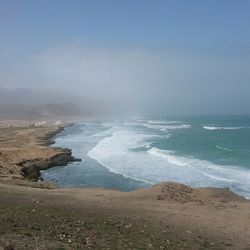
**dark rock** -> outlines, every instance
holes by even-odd
[[[48,159],[40,159],[40,158],[32,160],[27,160],[19,163],[19,164],[22,168],[21,169],[21,174],[26,178],[32,181],[38,181],[41,175],[40,170],[44,170],[57,166],[64,166],[71,162],[77,161],[81,161],[82,160],[78,158],[74,158],[72,155],[72,151],[69,149],[61,149],[61,151],[55,154],[55,155]]]
[[[78,158],[74,158],[72,155],[72,151],[71,149],[63,148],[54,148],[56,152],[53,156],[47,159],[37,158],[38,159],[28,160],[24,160],[17,165],[21,166],[21,174],[26,178],[32,181],[36,181],[41,180],[40,176],[41,176],[40,170],[44,170],[57,166],[64,166],[71,162],[77,161],[81,161],[82,160]],[[49,131],[45,136],[41,137],[38,138],[39,142],[39,146],[40,145],[48,146],[54,143],[53,137],[54,138],[56,134],[57,134],[64,130],[64,127],[58,127],[57,129]],[[71,127],[72,124],[67,125]]]
[[[75,156],[73,161],[76,162],[81,162],[83,160],[80,158],[75,158]]]

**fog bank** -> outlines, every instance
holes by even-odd
[[[246,62],[249,56],[237,55],[237,61],[235,55],[209,54],[193,50],[184,51],[137,49],[139,48],[113,49],[94,47],[89,47],[72,44],[70,45],[62,45],[47,49],[25,58],[9,70],[4,65],[1,69],[2,73],[0,77],[1,102],[9,102],[8,93],[16,92],[16,97],[10,99],[13,104],[21,102],[33,103],[57,101],[73,101],[83,105],[87,103],[94,105],[100,103],[105,104],[109,107],[113,105],[116,109],[136,111],[152,111],[159,110],[168,114],[207,114],[220,113],[224,114],[247,113],[250,102],[248,97],[250,93],[250,74]]]

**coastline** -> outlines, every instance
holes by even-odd
[[[53,138],[66,127],[73,123],[65,123],[58,127],[52,123],[42,127],[30,128],[21,124],[4,126],[0,128],[0,231],[0,247],[8,244],[13,245],[14,249],[154,249],[248,249],[250,245],[249,237],[250,231],[249,201],[226,189],[214,188],[205,188],[195,189],[181,184],[166,182],[147,188],[129,192],[122,192],[113,190],[90,188],[58,188],[52,183],[38,181],[40,170],[67,163],[75,159],[70,149],[55,148],[50,147],[53,143]]]
[[[39,181],[41,175],[40,171],[48,169],[57,166],[64,166],[71,162],[82,160],[72,156],[72,150],[68,148],[52,147],[50,146],[54,144],[53,138],[67,127],[73,125],[73,123],[63,123],[59,126],[53,125],[54,120],[45,126],[33,127],[24,126],[22,123],[18,123],[16,127],[13,123],[17,124],[17,120],[13,122],[9,122],[7,126],[0,128],[4,132],[0,135],[3,137],[0,141],[1,157],[2,164],[0,164],[0,181],[5,179],[14,181],[26,181],[26,185],[33,185],[39,182],[39,186],[46,186],[50,183]]]
[[[54,149],[54,154],[51,156],[47,158],[37,158],[30,160],[24,160],[19,163],[21,167],[21,173],[24,177],[28,179],[28,180],[35,181],[41,180],[40,178],[41,174],[40,171],[42,170],[46,170],[53,167],[60,166],[66,166],[68,163],[77,161],[81,161],[81,159],[73,157],[72,154],[72,150],[68,148],[55,148],[54,146],[53,151]],[[53,130],[47,132],[44,136],[41,136],[37,139],[39,139],[39,145],[51,148],[53,147],[49,147],[55,143],[53,139],[56,135],[62,132],[65,128],[73,125],[73,123],[69,123],[71,124],[67,124],[60,126]]]

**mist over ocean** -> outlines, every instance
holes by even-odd
[[[80,122],[73,125],[57,136],[55,146],[72,148],[74,157],[80,157],[83,161],[62,167],[55,167],[43,172],[42,177],[46,180],[55,181],[61,186],[82,186],[108,188],[127,191],[156,184],[165,181],[171,181],[183,183],[195,187],[225,187],[250,199],[250,116],[244,116],[197,116],[191,117],[166,118],[162,117],[141,117],[99,120],[88,122]]]

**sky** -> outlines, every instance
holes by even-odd
[[[245,0],[84,0],[0,0],[0,91],[4,89],[16,91],[22,89],[53,93],[54,98],[78,100],[92,100],[112,103],[119,107],[134,110],[162,111],[168,114],[249,114],[250,98],[250,1]]]

